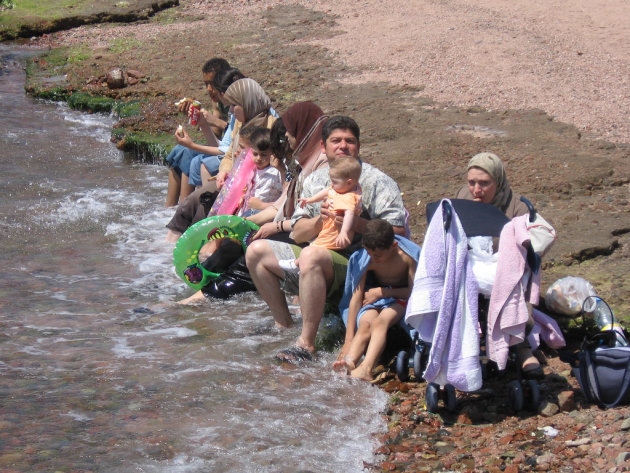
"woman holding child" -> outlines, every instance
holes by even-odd
[[[251,220],[261,226],[256,238],[269,238],[273,235],[281,232],[290,233],[290,220],[301,192],[303,180],[314,171],[320,168],[329,166],[326,156],[322,151],[321,146],[322,128],[328,117],[324,113],[317,105],[309,101],[295,103],[281,116],[281,123],[285,130],[284,136],[278,138],[287,141],[291,158],[288,162],[288,182],[281,196],[267,212],[260,214]]]

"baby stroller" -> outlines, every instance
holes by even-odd
[[[457,214],[458,222],[465,233],[464,237],[483,236],[498,237],[509,219],[494,206],[466,200],[455,199],[432,203],[427,206],[427,219],[431,222],[433,216],[436,212],[441,215],[443,232],[448,233],[453,224],[453,214]],[[431,351],[431,337],[427,337],[427,331],[421,336],[422,328],[412,324],[405,327],[412,340],[410,349],[399,352],[396,361],[396,370],[398,378],[402,381],[408,380],[411,366],[415,379],[421,381],[425,372]],[[540,389],[535,379],[524,379],[520,369],[516,369],[516,377],[507,384],[508,403],[516,412],[521,410],[526,406],[536,410],[540,402]],[[449,412],[455,411],[457,402],[455,386],[449,383],[430,382],[427,386],[425,401],[428,411],[436,411],[440,400],[443,399],[445,407]],[[476,355],[467,357],[469,364],[465,371],[472,372],[468,380],[462,378],[464,390],[459,384],[458,389],[471,392],[481,388],[481,378],[485,378],[491,364],[479,364],[479,347]],[[488,304],[487,298],[474,294],[474,302],[472,291],[467,304],[475,311],[473,322],[469,323],[468,333],[472,324],[485,328]],[[509,350],[509,362],[520,367],[521,363],[515,350]],[[530,221],[536,215],[535,210],[529,201],[523,200],[530,209]],[[528,255],[528,263],[535,261],[535,255]],[[473,358],[479,367],[479,373],[475,373]],[[464,251],[467,251],[467,242],[463,241]],[[451,326],[448,330],[460,330]],[[410,298],[410,307],[415,305]],[[476,377],[479,381],[471,381]],[[434,222],[434,227],[438,222]]]

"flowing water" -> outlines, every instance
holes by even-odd
[[[109,141],[113,118],[70,111],[63,105],[35,100],[23,94],[24,76],[21,63],[26,52],[1,46],[2,65],[0,72],[0,269],[0,472],[296,472],[362,472],[364,461],[373,461],[374,433],[386,429],[380,414],[387,397],[375,387],[331,373],[331,353],[313,365],[294,370],[274,363],[273,354],[296,338],[298,328],[279,334],[259,329],[272,320],[264,304],[254,293],[189,309],[172,303],[192,293],[176,276],[171,265],[172,245],[164,243],[164,226],[174,211],[164,209],[167,174],[165,167],[127,161]]]

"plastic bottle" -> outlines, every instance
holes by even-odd
[[[588,296],[584,302],[583,307],[584,311],[592,315],[596,324],[602,331],[607,330],[615,330],[617,341],[616,346],[627,346],[628,342],[625,337],[623,327],[618,322],[608,304],[602,299],[596,296]]]

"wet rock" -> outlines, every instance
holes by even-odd
[[[387,462],[383,462],[381,465],[382,470],[387,471],[392,471],[396,470],[396,465],[395,463],[386,461]]]
[[[536,464],[535,469],[538,471],[551,471],[551,466],[555,458],[554,454],[549,453],[545,453],[536,459]]]
[[[128,71],[127,69],[127,75],[130,77],[138,80],[146,77],[146,74],[136,70],[129,69]]]
[[[573,420],[577,423],[575,424],[589,425],[593,422],[594,418],[593,415],[589,414],[588,412],[574,411],[569,414],[569,415],[575,419]]]
[[[147,447],[147,454],[153,459],[161,461],[170,460],[175,457],[175,453],[174,448],[170,445],[161,443],[156,445],[151,445]]]
[[[564,443],[569,447],[581,446],[590,444],[591,443],[591,439],[587,437],[575,440],[567,441]]]

